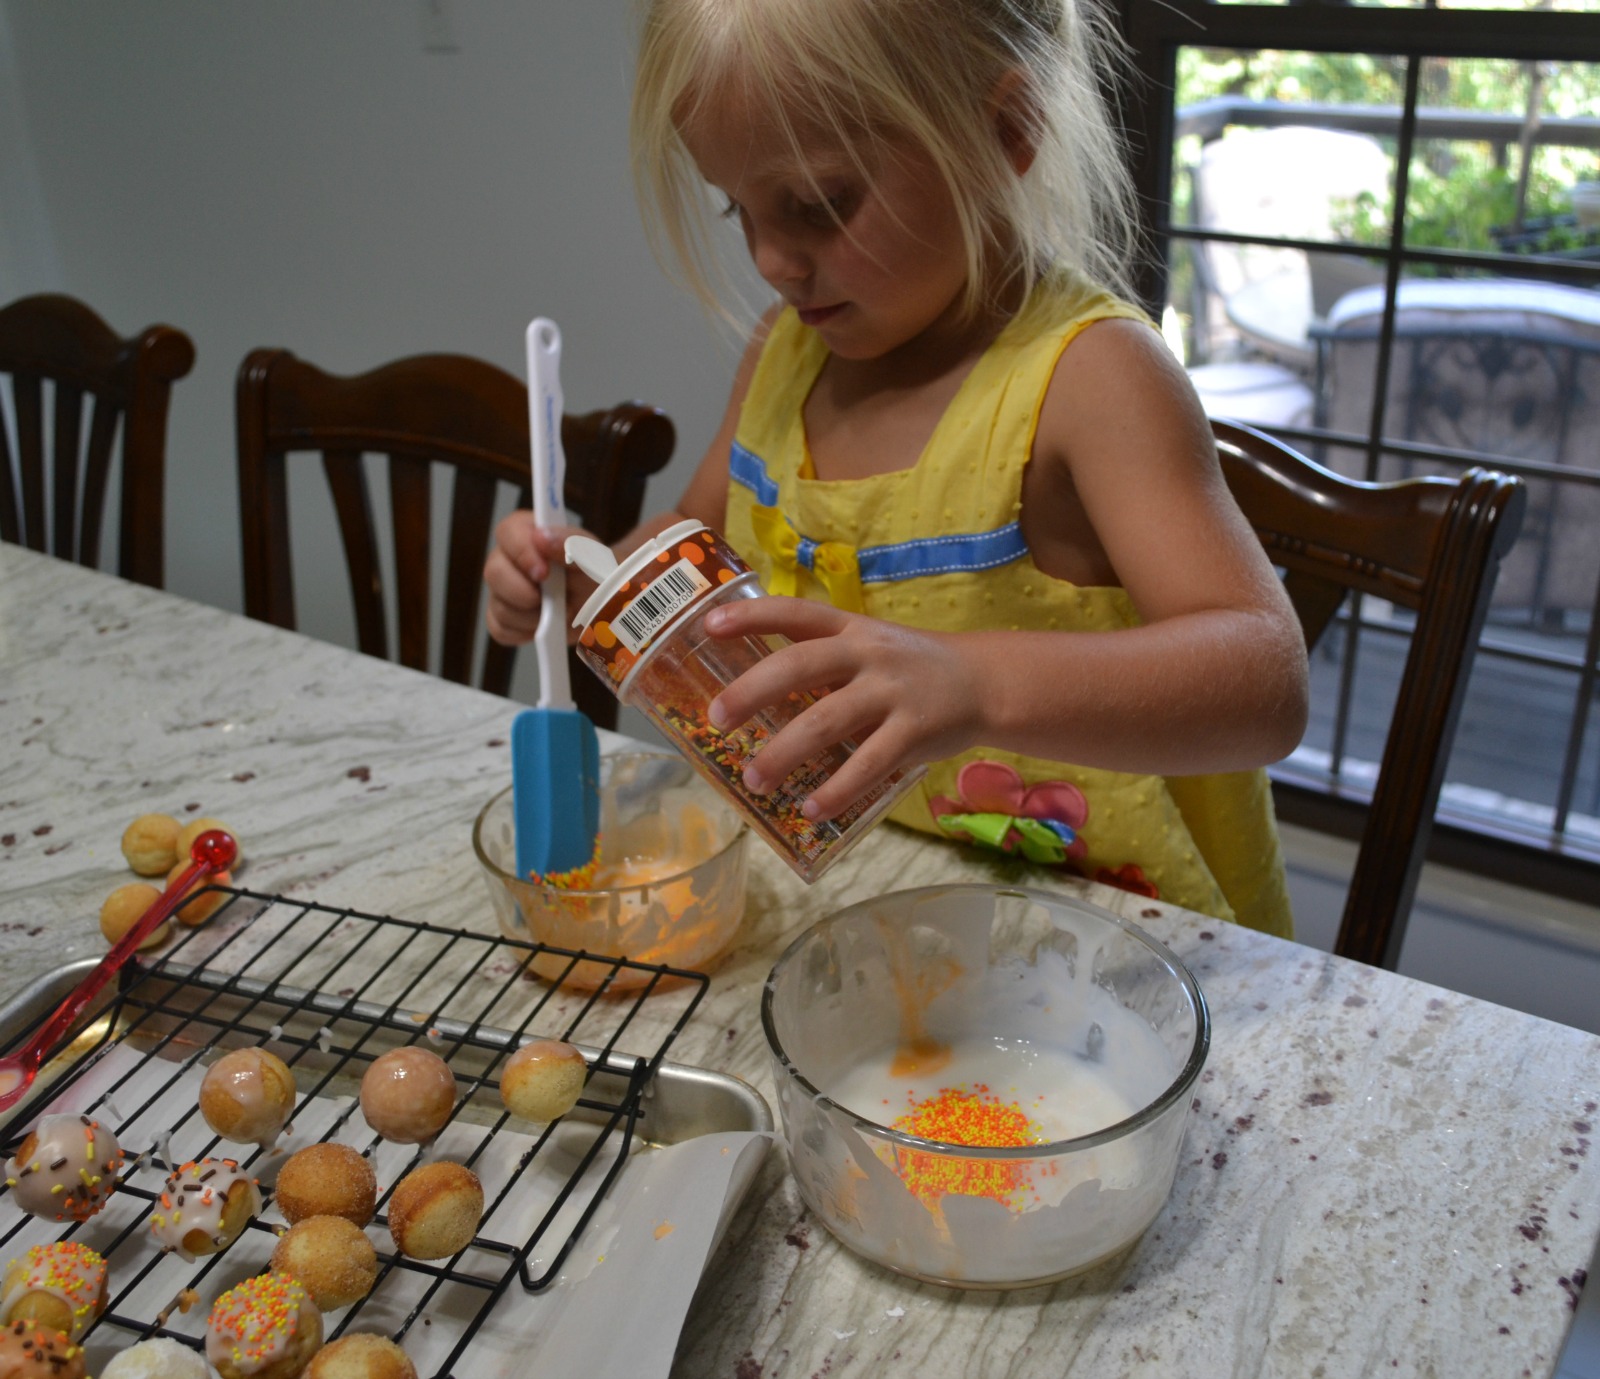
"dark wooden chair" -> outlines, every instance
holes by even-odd
[[[1310,648],[1317,644],[1348,595],[1380,597],[1415,613],[1414,629],[1376,781],[1370,797],[1335,952],[1390,970],[1397,964],[1476,647],[1501,561],[1517,537],[1526,507],[1526,491],[1519,479],[1475,467],[1456,478],[1420,477],[1392,483],[1365,484],[1337,476],[1271,437],[1242,425],[1212,422],[1228,486],[1283,576]]]
[[[164,578],[164,479],[166,428],[171,384],[191,371],[196,353],[189,337],[171,326],[156,325],[124,340],[88,306],[63,294],[24,297],[0,309],[0,371],[9,383],[9,409],[15,428],[15,457],[4,425],[0,425],[0,539],[91,567],[98,567],[109,481],[120,452],[117,574],[160,589]],[[84,431],[85,397],[92,399],[86,437]]]
[[[344,545],[360,650],[410,666],[501,694],[509,693],[516,652],[483,634],[483,571],[500,502],[509,490],[520,508],[531,504],[527,390],[525,383],[487,361],[440,353],[400,359],[357,377],[335,377],[281,349],[260,349],[246,356],[236,380],[236,408],[246,614],[288,629],[297,626],[291,563],[288,479],[290,455],[320,453]],[[647,478],[665,466],[676,442],[673,424],[660,410],[632,402],[562,420],[567,505],[600,540],[616,541],[638,522]],[[432,491],[438,470],[453,477],[438,653],[430,665]],[[389,635],[384,582],[365,457],[386,455],[393,546],[395,637]],[[571,684],[579,707],[595,722],[614,728],[618,703],[574,658]],[[479,641],[484,644],[479,672],[473,675]]]

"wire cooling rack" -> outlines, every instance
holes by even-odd
[[[46,1238],[85,1240],[109,1260],[109,1303],[87,1344],[115,1327],[117,1349],[155,1335],[201,1347],[205,1307],[186,1323],[181,1314],[237,1281],[240,1261],[259,1267],[280,1227],[258,1218],[230,1248],[172,1273],[177,1258],[151,1250],[149,1217],[170,1166],[208,1155],[235,1159],[266,1183],[284,1152],[223,1142],[213,1135],[184,1089],[214,1059],[235,1046],[266,1045],[294,1069],[299,1095],[295,1117],[314,1123],[311,1139],[340,1139],[373,1156],[405,1154],[389,1182],[380,1178],[379,1225],[394,1182],[428,1155],[424,1148],[383,1145],[362,1120],[354,1094],[366,1065],[390,1049],[417,1043],[445,1057],[457,1079],[457,1106],[439,1142],[454,1132],[467,1151],[447,1155],[476,1169],[497,1143],[518,1151],[503,1184],[485,1177],[486,1205],[478,1237],[454,1259],[429,1263],[379,1248],[379,1278],[370,1295],[328,1327],[329,1339],[347,1330],[383,1330],[400,1342],[419,1322],[428,1327],[448,1295],[461,1335],[437,1375],[449,1376],[497,1299],[515,1284],[534,1292],[553,1282],[634,1146],[644,1088],[707,990],[703,974],[222,887],[207,888],[225,896],[220,914],[204,928],[186,931],[162,954],[129,965],[110,1004],[52,1054],[31,1103],[0,1126],[0,1155],[11,1156],[40,1108],[53,1102],[108,1123],[119,1135],[130,1162],[103,1212],[82,1225],[44,1223],[0,1207],[0,1260]],[[591,1068],[583,1097],[568,1118],[541,1129],[508,1119],[497,1094],[503,1058],[533,1036],[564,1039],[581,1047]],[[509,1238],[494,1229],[497,1217],[528,1219],[527,1184],[544,1168],[534,1227]],[[407,1311],[375,1309],[382,1326],[360,1314],[404,1274]],[[136,1069],[108,1080],[103,1073],[118,1046],[139,1051]]]

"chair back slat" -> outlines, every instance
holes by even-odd
[[[70,560],[78,557],[78,494],[84,394],[82,388],[65,381],[56,381],[53,391],[54,430],[52,443],[53,477],[53,523],[52,548]]]
[[[460,469],[455,476],[451,505],[449,545],[445,575],[443,620],[439,673],[451,682],[473,684],[473,656],[476,631],[481,622],[484,555],[491,541],[498,485],[486,475]]]
[[[490,642],[482,627],[482,571],[503,499],[529,505],[528,397],[524,383],[488,362],[458,355],[413,355],[352,378],[332,375],[282,349],[254,350],[240,366],[236,391],[246,613],[288,627],[295,626],[288,548],[287,484],[289,466],[303,453],[388,455],[394,554],[395,655],[403,664],[430,670],[430,647],[438,640],[438,674],[471,684],[475,647],[484,644],[478,683],[494,693],[509,693],[516,652]],[[562,420],[562,435],[568,463],[567,503],[586,527],[604,540],[614,541],[638,523],[647,478],[665,466],[674,445],[673,425],[661,412],[635,402]],[[363,475],[352,466],[324,464],[338,510],[362,650],[388,656],[391,642],[378,640],[387,598]],[[450,536],[443,565],[442,628],[432,637],[431,473],[441,465],[451,471]],[[573,658],[574,693],[580,707],[604,727],[616,725],[616,700]]]
[[[29,547],[40,552],[48,550],[47,540],[42,385],[41,375],[32,371],[20,371],[15,375],[13,398],[21,481],[22,541]]]
[[[322,452],[322,463],[334,504],[351,586],[359,649],[369,655],[388,659],[388,638],[375,525],[363,454],[358,450],[332,449]],[[277,473],[284,473],[285,453],[275,451],[273,457]]]
[[[79,562],[88,566],[98,566],[106,496],[121,414],[120,410],[103,398],[95,398],[91,410],[90,434],[84,457],[82,473],[82,495],[79,509],[81,522],[77,552]]]
[[[1397,965],[1471,666],[1498,571],[1523,522],[1527,491],[1521,481],[1493,471],[1470,469],[1458,478],[1424,477],[1371,485],[1342,478],[1260,431],[1220,421],[1213,423],[1224,474],[1236,499],[1284,577],[1309,647],[1317,645],[1345,597],[1354,591],[1386,599],[1417,613],[1414,628],[1334,951],[1388,969]]]
[[[4,422],[4,417],[0,415],[0,539],[15,544],[21,544],[19,499],[12,476],[17,472],[8,429]]]
[[[172,383],[191,371],[196,353],[188,335],[167,326],[154,326],[123,340],[87,305],[59,293],[25,297],[0,308],[0,374],[10,375],[18,444],[0,475],[0,536],[84,565],[98,565],[110,466],[120,460],[121,479],[117,573],[159,588],[164,574],[164,488],[166,425]],[[88,453],[81,448],[83,401],[94,398]],[[47,432],[41,392],[46,381],[55,393]],[[103,438],[104,450],[96,451],[96,437]],[[120,433],[120,457],[112,450]]]
[[[398,633],[398,659],[402,665],[421,670],[428,669],[429,652],[431,547],[431,467],[428,461],[409,454],[397,453],[390,456],[389,473]]]

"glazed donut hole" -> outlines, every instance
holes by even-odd
[[[85,1222],[100,1211],[117,1186],[125,1157],[115,1134],[107,1126],[87,1116],[61,1113],[44,1115],[17,1148],[16,1155],[5,1166],[5,1178],[11,1182],[11,1200],[26,1213],[45,1220]]]
[[[572,1044],[554,1040],[537,1040],[519,1048],[507,1061],[502,1071],[499,1085],[502,1102],[512,1115],[525,1120],[541,1123],[554,1121],[572,1110],[582,1093],[588,1070],[583,1054]]]
[[[322,1313],[347,1307],[367,1296],[376,1282],[379,1268],[376,1252],[364,1231],[342,1217],[325,1215],[303,1218],[278,1240],[271,1257],[271,1269],[300,1281]]]
[[[152,813],[139,816],[124,831],[121,841],[121,850],[131,869],[141,876],[158,876],[166,874],[178,859],[177,841],[181,826],[175,818],[166,814]]]
[[[321,1317],[306,1288],[291,1277],[267,1272],[247,1279],[222,1295],[213,1306],[207,1322],[206,1357],[224,1379],[298,1379],[320,1347],[323,1333]]]
[[[8,1325],[21,1321],[50,1332],[63,1333],[71,1342],[78,1342],[107,1306],[107,1267],[103,1256],[78,1241],[59,1241],[33,1246],[7,1265],[0,1300],[0,1324]]]
[[[148,882],[131,882],[118,887],[103,902],[99,918],[101,932],[110,944],[118,943],[158,899],[163,892]],[[139,952],[158,947],[166,941],[173,930],[169,920],[160,923],[139,946]]]
[[[85,1351],[66,1334],[42,1327],[24,1318],[0,1328],[0,1374],[17,1379],[86,1379]]]
[[[291,1071],[284,1062],[265,1048],[252,1047],[232,1050],[210,1066],[202,1079],[198,1104],[204,1120],[217,1135],[232,1142],[271,1145],[279,1136],[296,1106],[297,1092]]]
[[[373,1060],[362,1077],[359,1098],[362,1113],[369,1126],[385,1140],[405,1144],[420,1144],[432,1141],[454,1113],[458,1085],[447,1063],[439,1055],[420,1047],[408,1046],[390,1050]]]
[[[327,1216],[340,1217],[359,1229],[372,1220],[378,1195],[374,1170],[369,1160],[352,1147],[334,1141],[311,1144],[289,1156],[276,1179],[275,1204],[291,1226],[311,1217]]]
[[[189,1162],[169,1173],[150,1221],[151,1234],[165,1247],[188,1259],[219,1253],[234,1242],[263,1207],[258,1183],[230,1159],[207,1158]]]

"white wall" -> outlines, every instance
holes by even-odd
[[[569,410],[586,410],[635,396],[666,408],[679,427],[679,455],[646,499],[653,510],[672,503],[716,426],[737,346],[669,279],[647,251],[633,197],[625,136],[634,11],[630,0],[227,0],[0,1],[0,302],[37,290],[64,290],[90,303],[122,334],[161,320],[185,329],[198,346],[196,370],[174,389],[169,442],[167,588],[233,610],[242,606],[233,430],[233,374],[251,347],[280,344],[335,372],[358,372],[409,352],[458,351],[490,359],[522,377],[522,329],[534,314],[554,317],[564,333],[563,384]],[[425,11],[441,7],[457,50],[425,51]],[[301,627],[337,638],[342,622],[321,622],[303,580]]]

